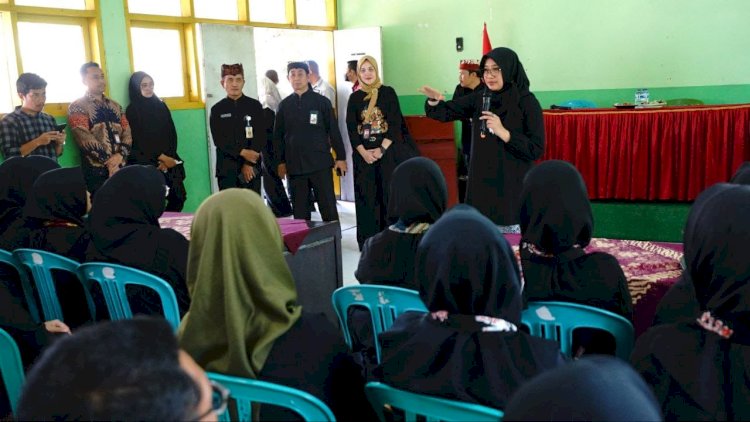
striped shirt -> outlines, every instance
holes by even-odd
[[[47,132],[52,131],[56,131],[56,123],[54,119],[51,115],[41,112],[31,115],[22,111],[19,105],[15,110],[4,117],[0,123],[0,146],[4,159],[21,155],[20,150],[21,146]],[[55,141],[48,144],[39,146],[30,154],[37,155],[43,155],[57,161],[56,145]]]
[[[68,121],[72,134],[88,164],[94,167],[103,167],[105,162],[114,154],[121,153],[124,164],[126,162],[132,145],[131,130],[125,114],[118,103],[106,97],[99,100],[90,95],[86,95],[70,104],[68,112]]]

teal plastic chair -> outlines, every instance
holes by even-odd
[[[557,341],[563,354],[568,357],[572,357],[572,347],[573,331],[580,328],[594,328],[604,330],[612,334],[616,340],[616,356],[628,361],[633,348],[634,338],[634,330],[631,322],[621,316],[605,310],[580,304],[564,302],[530,302],[522,314],[522,323],[529,327],[531,335]]]
[[[1,249],[0,250],[0,262],[14,268],[19,275],[22,289],[23,290],[27,306],[32,319],[37,323],[41,323],[40,315],[37,304],[32,285],[27,274],[23,269],[20,262],[18,260],[11,252]]]
[[[503,411],[481,405],[446,399],[400,390],[379,382],[369,382],[365,387],[365,393],[370,403],[375,410],[380,421],[386,422],[385,406],[401,409],[404,413],[406,422],[415,422],[418,416],[424,417],[427,422],[438,421],[501,421],[504,415]]]
[[[12,412],[15,414],[25,377],[20,352],[13,338],[4,330],[0,328],[0,371],[10,403]]]
[[[157,292],[160,298],[165,317],[175,330],[179,327],[180,319],[176,297],[172,288],[166,281],[152,274],[133,268],[111,263],[91,262],[82,264],[78,268],[78,276],[90,291],[91,283],[96,283],[100,285],[111,319],[115,320],[126,319],[131,319],[133,316],[126,292],[126,285],[138,285],[147,287]]]
[[[380,345],[377,336],[391,327],[395,319],[404,312],[412,311],[423,312],[428,311],[417,291],[396,287],[376,285],[352,285],[339,288],[332,295],[332,302],[347,344],[351,349],[352,341],[348,328],[348,309],[353,306],[359,306],[367,309],[371,317],[377,362],[381,363],[381,354]]]
[[[14,250],[13,255],[22,265],[28,269],[32,276],[34,286],[35,286],[41,301],[42,311],[45,321],[50,321],[55,319],[64,320],[54,281],[52,274],[52,270],[59,270],[68,272],[78,277],[77,271],[79,263],[63,256],[46,251],[34,249],[23,248]],[[93,300],[88,290],[84,289],[90,314],[95,316],[95,308]]]
[[[320,400],[307,392],[273,383],[209,372],[207,375],[210,380],[217,382],[230,390],[230,405],[219,417],[220,422],[233,420],[252,421],[252,403],[263,403],[290,409],[296,412],[306,421],[336,421],[332,411]],[[230,416],[231,408],[235,413]]]
[[[559,106],[568,107],[573,109],[588,108],[597,108],[596,104],[592,101],[583,99],[574,99],[563,102]]]

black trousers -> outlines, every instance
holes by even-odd
[[[100,188],[109,177],[109,172],[107,167],[94,167],[87,163],[86,158],[82,157],[81,159],[82,163],[82,170],[87,187],[87,190],[91,193],[92,197],[96,191]]]
[[[313,173],[301,175],[290,175],[289,178],[290,189],[292,194],[292,204],[295,219],[299,219],[310,220],[311,214],[308,200],[310,189],[314,191],[318,203],[318,207],[323,221],[333,221],[338,220],[338,213],[336,207],[336,200],[333,185],[333,181],[330,167]]]
[[[361,156],[355,151],[353,155],[354,173],[355,204],[357,227],[357,240],[360,250],[366,240],[384,229],[388,226],[387,215],[388,192],[390,184],[390,178],[392,171],[392,164],[386,157],[372,164],[367,164]]]
[[[275,167],[269,162],[265,160],[263,162],[264,169],[262,182],[269,205],[271,209],[278,218],[292,214],[292,207],[281,179],[278,175]]]

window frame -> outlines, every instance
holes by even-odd
[[[13,59],[15,63],[16,77],[24,72],[19,40],[18,22],[43,23],[77,25],[83,29],[84,43],[84,49],[87,61],[95,61],[105,68],[104,54],[100,40],[102,39],[101,28],[101,17],[99,13],[99,0],[85,0],[85,10],[32,6],[16,6],[14,0],[7,0],[4,2],[0,1],[0,11],[9,15],[7,20],[0,21],[0,25],[9,26],[12,39],[6,42],[12,43],[15,50],[15,55]],[[70,102],[60,103],[49,103],[45,103],[45,112],[55,117],[66,117]],[[18,102],[17,95],[12,100],[14,105]]]
[[[285,0],[287,15],[287,23],[279,23],[257,22],[250,20],[250,10],[252,2],[261,0],[237,0],[238,20],[232,20],[194,17],[194,0],[181,0],[182,16],[172,16],[131,13],[128,8],[128,0],[122,0],[125,13],[126,28],[131,70],[131,74],[137,69],[134,69],[131,27],[146,27],[156,29],[172,29],[179,26],[181,33],[181,41],[183,48],[183,66],[185,90],[186,94],[182,97],[161,97],[169,108],[175,110],[201,108],[205,106],[201,93],[200,71],[198,58],[197,31],[196,25],[204,23],[276,28],[332,31],[337,29],[337,0],[325,0],[327,14],[330,25],[324,26],[296,25],[296,5],[295,0]]]

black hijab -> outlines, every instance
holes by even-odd
[[[41,220],[60,220],[72,223],[80,226],[84,226],[84,217],[87,211],[87,194],[85,181],[80,167],[72,167],[68,168],[61,168],[49,171],[39,177],[34,184],[32,192],[24,210],[25,216]]]
[[[92,239],[88,261],[109,260],[144,269],[151,268],[155,260],[159,235],[161,230],[158,219],[164,213],[166,188],[164,178],[154,166],[132,165],[123,168],[110,177],[95,194],[89,218],[89,226]]]
[[[407,227],[416,222],[433,223],[443,214],[447,205],[447,189],[445,179],[438,165],[432,160],[422,157],[414,157],[400,164],[393,172],[390,190],[388,208],[389,219],[391,223],[399,221]]]
[[[152,76],[140,71],[135,73],[130,77],[129,88],[130,102],[126,112],[133,131],[133,146],[136,151],[133,155],[141,158],[139,164],[157,164],[156,160],[161,153],[174,158],[179,158],[177,154],[177,139],[176,130],[169,109],[156,94],[148,98],[142,95],[140,85],[143,79]]]
[[[593,230],[593,216],[584,181],[575,167],[565,161],[551,160],[543,162],[528,172],[524,180],[521,196],[520,224],[522,233],[520,253],[525,283],[523,295],[526,301],[550,300],[569,301],[602,308],[632,319],[632,301],[625,276],[616,258],[604,253],[587,254],[584,249],[591,241]]]
[[[542,374],[528,382],[513,395],[505,411],[503,421],[662,421],[660,409],[651,389],[638,374],[626,363],[617,358],[606,356],[593,356],[578,360]]]
[[[415,270],[421,298],[431,312],[446,311],[451,315],[482,315],[504,319],[514,324],[520,323],[521,307],[521,290],[519,270],[511,247],[493,223],[469,205],[458,205],[446,214],[429,230],[420,243],[416,257]]]
[[[40,176],[34,184],[32,192],[23,212],[27,220],[36,222],[30,232],[29,239],[29,247],[40,249],[63,255],[78,261],[84,261],[89,240],[88,232],[85,228],[84,217],[87,212],[87,187],[80,167],[54,169]]]
[[[418,249],[415,268],[420,294],[430,312],[426,314],[409,312],[399,316],[392,328],[379,336],[383,347],[382,377],[384,382],[412,391],[503,408],[510,394],[526,380],[561,363],[561,357],[557,343],[531,336],[517,330],[521,315],[521,289],[518,269],[510,246],[491,221],[470,206],[458,205],[438,220],[425,235]]]
[[[492,58],[501,70],[503,79],[505,85],[509,83],[516,87],[521,96],[529,94],[530,83],[523,66],[517,54],[511,49],[504,47],[500,47],[492,50],[481,58],[480,65],[480,69],[484,69],[487,58]]]
[[[365,242],[355,276],[362,283],[384,284],[412,289],[416,289],[414,278],[414,262],[417,246],[426,230],[444,213],[447,202],[447,189],[444,177],[440,169],[434,161],[421,157],[415,157],[404,162],[395,169],[392,178],[388,209],[389,219],[394,226],[388,227]]]
[[[740,184],[745,185],[750,185],[750,162],[744,162],[737,170],[730,181],[730,183]]]
[[[687,267],[683,275],[685,282],[692,284],[697,306],[683,308],[687,314],[674,317],[674,321],[652,328],[640,338],[633,353],[633,362],[637,367],[647,361],[662,368],[655,371],[663,377],[670,377],[688,396],[691,410],[712,418],[740,420],[750,418],[750,357],[750,255],[747,241],[750,237],[750,187],[742,185],[719,184],[711,187],[699,195],[689,214],[684,236],[684,248]],[[707,329],[698,321],[705,313],[722,322],[716,325],[732,329],[731,335],[723,336],[721,330]],[[664,415],[676,412],[668,406]],[[686,412],[685,418],[691,418],[690,410]],[[664,402],[669,397],[658,397]]]
[[[45,172],[60,167],[58,163],[47,157],[35,155],[24,157],[13,157],[0,164],[0,248],[10,251],[24,245],[18,243],[24,237],[21,233],[24,229],[23,209],[33,185],[36,179]]]

